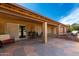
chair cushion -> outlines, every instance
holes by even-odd
[[[3,41],[2,40],[3,44],[10,44],[14,42],[14,39],[7,39]]]
[[[14,39],[11,38],[9,34],[3,34],[5,35],[0,35],[0,41],[4,42],[2,43],[5,44],[9,44],[14,42]]]

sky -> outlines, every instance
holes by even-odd
[[[75,23],[79,23],[79,4],[77,3],[27,3],[21,4],[20,2],[19,6],[20,5],[31,10],[36,13],[41,14],[39,15],[45,16],[51,19],[64,24],[70,24],[70,25]]]

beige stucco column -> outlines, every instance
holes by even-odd
[[[61,25],[58,25],[58,35],[60,35],[60,29]]]
[[[57,27],[53,28],[53,34],[57,34],[57,29],[55,28]]]
[[[43,25],[43,40],[46,44],[47,42],[47,22],[44,22]]]
[[[64,33],[68,32],[67,31],[66,27],[64,27]]]

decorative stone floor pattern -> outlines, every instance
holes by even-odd
[[[50,38],[52,39],[49,39],[47,44],[41,43],[42,42],[33,41],[29,41],[25,40],[14,43],[3,47],[4,48],[0,48],[0,56],[79,56],[79,42],[72,41],[68,40],[55,38]]]

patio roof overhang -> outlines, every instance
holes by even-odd
[[[14,4],[4,3],[6,4],[0,3],[0,9],[1,7],[0,12],[5,13],[16,16],[17,18],[17,16],[20,17],[25,18],[25,21],[28,21],[26,20],[27,18],[33,21],[44,22],[48,22],[48,24],[56,26],[60,25],[59,24],[59,23],[49,19],[40,15],[36,14],[29,10],[24,9],[20,6],[16,4]]]
[[[28,17],[27,15],[27,17],[20,14],[11,12],[6,10],[1,10],[0,8],[0,15],[1,17],[6,16],[4,17],[13,18],[10,20],[15,19],[19,19],[16,21],[22,20],[20,21],[30,22],[34,23],[32,22],[36,23],[34,22],[40,23],[44,22],[39,20],[37,22],[36,19]]]

